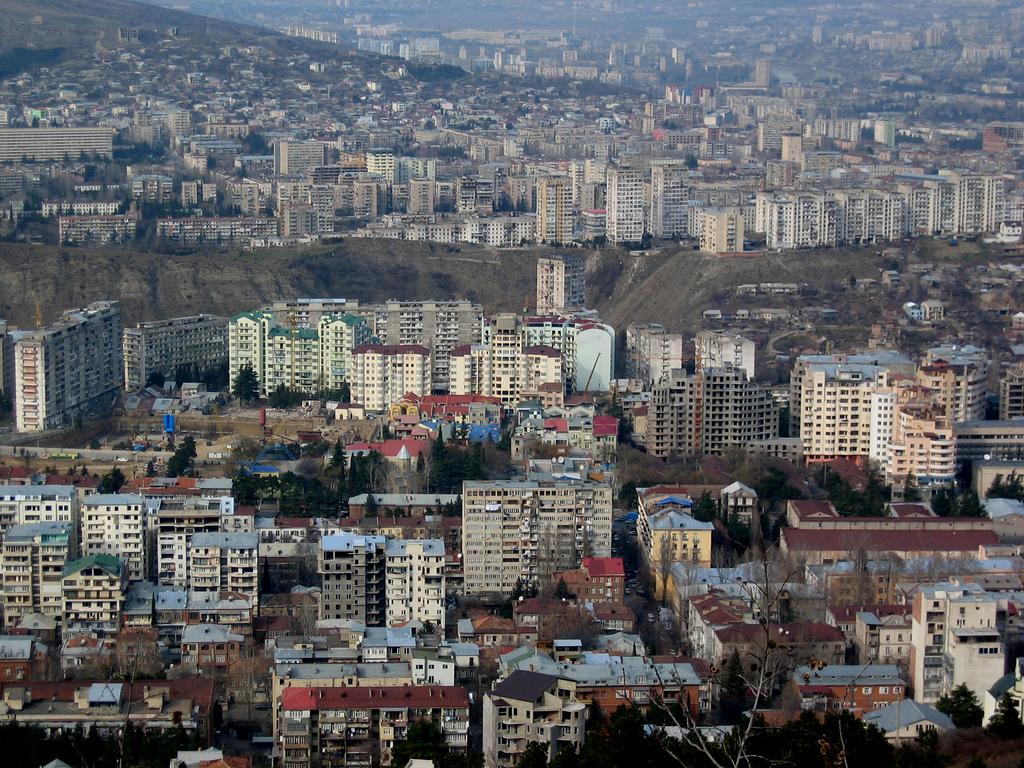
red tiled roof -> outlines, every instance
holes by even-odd
[[[568,420],[564,418],[548,418],[544,420],[544,430],[551,429],[557,432],[564,432],[568,431]]]
[[[593,417],[593,434],[596,436],[617,436],[618,432],[618,419],[615,417],[603,415]]]
[[[794,643],[807,642],[825,642],[830,641],[845,642],[846,638],[843,632],[836,628],[823,623],[813,622],[773,625],[768,628],[772,639],[781,642],[789,641]],[[764,640],[764,629],[760,623],[742,623],[727,626],[716,630],[716,635],[724,642],[759,642]]]
[[[280,516],[275,519],[275,528],[312,528],[314,523],[313,518],[307,517],[292,517]]]
[[[457,708],[469,708],[468,694],[464,688],[457,686],[401,686],[380,688],[362,687],[330,687],[324,688],[288,687],[281,694],[281,704],[283,711],[307,711],[353,709],[407,708],[429,708],[434,707]]]
[[[975,551],[981,546],[994,546],[1000,541],[994,532],[982,530],[829,530],[784,528],[782,533],[789,551],[852,551],[862,549],[871,552],[891,551],[896,552],[962,552]]]
[[[799,518],[823,517],[834,518],[840,516],[830,501],[802,500],[790,500],[788,503]]]
[[[606,577],[625,577],[623,559],[618,557],[584,557],[582,561],[582,566],[588,573],[591,578]]]
[[[422,453],[428,453],[430,449],[430,442],[422,439],[387,439],[382,442],[362,442],[352,443],[345,446],[347,452],[358,452],[375,450],[386,457],[393,458],[399,455],[403,447],[414,457]]]

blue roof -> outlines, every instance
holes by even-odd
[[[663,506],[672,505],[688,507],[692,508],[693,504],[692,499],[672,495],[664,498],[657,502],[655,506]]]

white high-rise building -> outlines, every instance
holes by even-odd
[[[78,491],[73,485],[10,485],[0,487],[0,538],[11,526],[44,522],[66,522],[71,524],[73,531],[77,532],[80,520],[80,507]]]
[[[765,232],[767,248],[774,250],[835,246],[837,242],[837,204],[834,198],[821,193],[788,194],[758,193],[756,201],[755,230]]]
[[[42,329],[20,335],[14,345],[15,369],[15,386],[14,399],[17,430],[23,432],[44,430],[66,425],[112,398],[122,385],[121,317],[118,302],[94,302],[84,309],[65,312],[58,320]]]
[[[445,543],[439,539],[387,539],[385,546],[386,572],[386,613],[388,626],[400,626],[412,621],[429,622],[443,631],[445,624]]]
[[[274,171],[277,176],[303,176],[312,172],[314,168],[325,164],[326,154],[326,145],[318,141],[303,141],[281,140],[274,145]]]
[[[607,203],[606,236],[610,243],[639,243],[643,238],[645,231],[645,217],[644,212],[645,190],[643,175],[638,169],[609,166],[607,173]]]

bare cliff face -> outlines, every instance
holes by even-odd
[[[238,250],[211,250],[176,255],[116,248],[96,249],[0,244],[0,316],[13,325],[32,326],[37,301],[46,320],[95,300],[119,299],[125,324],[202,312],[230,315],[281,299],[304,297],[344,297],[368,301],[467,298],[481,303],[485,312],[518,311],[534,306],[536,258],[549,250],[496,250],[472,245],[449,245],[349,238],[336,244],[245,252]],[[873,250],[797,252],[725,259],[672,248],[635,256],[620,249],[608,248],[588,253],[588,305],[600,311],[602,318],[621,331],[631,322],[658,322],[675,331],[694,332],[701,327],[701,313],[709,307],[730,311],[738,306],[786,306],[795,310],[802,303],[862,304],[864,311],[872,308],[848,292],[849,276],[877,277],[880,263]],[[762,282],[807,283],[814,295],[737,297],[736,285]]]

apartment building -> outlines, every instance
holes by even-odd
[[[429,720],[438,726],[448,750],[458,753],[467,752],[469,729],[469,696],[464,688],[456,686],[421,685],[394,687],[289,687],[281,693],[279,729],[275,736],[281,752],[282,768],[312,768],[329,765],[363,768],[392,765],[392,753],[397,742],[405,740],[412,723]]]
[[[755,229],[766,233],[766,247],[772,250],[784,250],[835,246],[837,242],[837,200],[822,193],[789,194],[775,193],[758,193],[756,200]]]
[[[119,558],[109,555],[91,555],[68,562],[64,567],[61,578],[62,608],[62,632],[65,639],[79,633],[94,633],[100,636],[115,637],[121,629],[121,613],[128,587],[128,574]]]
[[[194,533],[188,546],[188,577],[191,588],[197,591],[227,591],[239,593],[247,597],[255,612],[259,603],[260,564],[259,549],[259,535],[255,533],[204,533]]]
[[[988,353],[984,350],[973,346],[944,345],[927,350],[925,359],[917,373],[917,383],[932,391],[933,395],[953,423],[984,419],[985,415],[989,369]]]
[[[17,431],[23,432],[44,430],[66,425],[115,396],[123,381],[122,367],[120,310],[117,302],[96,302],[80,310],[66,311],[58,320],[42,329],[23,334],[14,342],[15,380],[14,401]]]
[[[95,245],[120,244],[132,241],[136,238],[139,222],[139,214],[133,211],[123,214],[97,214],[63,215],[58,218],[58,235],[60,244]]]
[[[699,247],[702,252],[716,254],[738,253],[744,250],[744,218],[741,210],[737,208],[709,208],[701,211],[698,216],[697,227],[699,234]]]
[[[700,436],[700,449],[705,454],[721,455],[727,449],[733,447],[745,447],[753,441],[774,439],[779,435],[779,405],[770,391],[749,380],[746,371],[729,366],[705,369],[698,376],[701,389],[697,428]],[[647,416],[650,423],[650,409]]]
[[[386,575],[385,593],[386,601],[386,626],[400,626],[412,621],[428,622],[443,631],[445,624],[445,565],[446,561],[444,541],[438,539],[388,539],[385,543]]]
[[[569,311],[583,308],[586,302],[585,257],[579,254],[560,254],[552,256],[538,258],[536,273],[536,306],[538,315],[557,315]]]
[[[86,556],[103,554],[115,556],[121,560],[130,582],[148,579],[149,550],[146,539],[145,522],[145,501],[142,496],[129,494],[95,494],[82,499],[82,554]]]
[[[609,243],[640,243],[645,233],[645,187],[642,171],[630,168],[609,166],[607,172],[607,203],[606,236]]]
[[[245,639],[244,635],[233,632],[226,627],[215,624],[200,623],[186,625],[182,631],[181,644],[181,662],[189,668],[212,674],[223,673],[235,666],[241,657]]]
[[[956,479],[956,443],[952,421],[946,414],[945,410],[931,403],[914,402],[901,405],[896,409],[893,433],[889,442],[885,473],[887,483],[901,483],[911,474],[919,485],[951,485]]]
[[[816,363],[807,366],[803,376],[800,404],[800,436],[803,442],[803,453],[806,461],[826,461],[837,458],[867,459],[870,454],[873,394],[878,389],[888,386],[888,371],[880,366],[833,363]]]
[[[279,222],[278,218],[247,216],[243,217],[197,217],[157,219],[157,237],[188,245],[205,243],[215,244],[243,243],[252,239],[275,238],[279,233]]]
[[[202,371],[225,363],[228,359],[227,320],[213,315],[200,315],[140,323],[133,328],[126,328],[123,333],[122,344],[124,363],[124,385],[127,392],[135,392],[143,388],[152,374],[159,373],[172,380],[176,379],[176,373],[180,367],[191,366],[193,370]]]
[[[908,612],[903,610],[889,612],[866,610],[856,612],[853,642],[859,663],[863,664],[872,661],[882,664],[905,664],[910,657],[912,633],[912,622]]]
[[[80,507],[78,491],[74,486],[56,485],[11,485],[0,487],[0,536],[14,525],[48,522],[65,522],[70,524],[73,530],[77,531],[80,521]]]
[[[274,174],[278,176],[304,176],[311,173],[315,168],[326,164],[326,144],[318,141],[308,141],[280,140],[274,144]]]
[[[434,213],[437,201],[436,184],[433,179],[413,179],[408,182],[408,200],[406,206],[407,213],[414,215],[428,215]]]
[[[753,378],[755,371],[755,342],[738,334],[706,330],[698,333],[694,338],[696,367],[700,369],[717,368],[728,366],[743,370],[749,378]]]
[[[427,348],[419,345],[395,345],[365,344],[353,349],[353,375],[351,381],[351,401],[362,404],[369,411],[383,411],[407,393],[427,396],[431,391],[431,375],[430,352]]]
[[[583,557],[580,568],[554,574],[554,582],[564,581],[569,591],[574,594],[579,602],[591,602],[622,603],[624,599],[625,572],[622,558]]]
[[[648,409],[645,440],[645,446],[648,453],[659,458],[665,458],[672,455],[694,455],[699,451],[700,439],[697,417],[700,408],[701,390],[696,376],[681,369],[672,371],[668,377],[663,377],[652,389]]]
[[[3,622],[7,628],[16,627],[24,616],[33,613],[40,613],[60,621],[62,613],[61,574],[68,560],[75,556],[75,536],[70,524],[63,522],[41,522],[14,526],[7,531],[0,546],[0,576],[2,583]]]
[[[447,391],[449,387],[449,362],[452,351],[462,345],[480,342],[482,309],[478,303],[463,299],[455,299],[448,301],[435,300],[429,301],[388,301],[382,306],[374,309],[377,317],[374,332],[383,343],[391,345],[415,345],[426,347],[431,352],[431,389],[435,391]]]
[[[526,481],[465,482],[463,489],[463,539],[462,546],[466,594],[510,594],[520,579],[540,586],[550,581],[553,573],[578,568],[584,557],[609,557],[611,552],[612,493],[609,485],[590,481]]]
[[[468,345],[456,349],[451,356],[450,392],[454,395],[479,395],[498,398],[507,406],[513,406],[526,397],[554,388],[561,393],[564,387],[564,378],[561,353],[552,347],[541,345],[523,347],[521,337],[497,332],[489,344]]]
[[[907,231],[908,210],[906,197],[898,192],[865,189],[861,190],[841,190],[834,193],[837,206],[837,215],[836,224],[838,241],[850,243],[868,243],[899,240]]]
[[[626,330],[626,357],[627,375],[640,381],[645,387],[657,384],[670,375],[672,370],[683,368],[683,339],[681,334],[669,332],[664,326],[655,323],[641,324],[632,323]]]
[[[483,742],[484,764],[487,768],[514,768],[530,744],[540,744],[546,751],[547,759],[551,760],[564,749],[578,749],[583,744],[588,713],[588,705],[562,693],[558,676],[523,670],[516,670],[483,696]]]
[[[112,153],[114,130],[106,127],[61,128],[39,127],[37,128],[0,128],[0,162],[20,162],[24,160],[41,161],[61,161],[67,157],[74,161],[84,155],[110,159]]]
[[[790,375],[789,390],[790,414],[790,435],[798,435],[800,431],[802,404],[803,382],[808,370],[819,365],[842,364],[875,366],[886,369],[890,381],[900,378],[914,378],[918,365],[910,358],[891,350],[875,350],[867,353],[826,355],[802,355],[796,358]],[[884,452],[878,455],[879,461],[884,456]]]
[[[319,619],[351,619],[368,626],[384,626],[387,618],[385,537],[343,533],[322,536],[318,553],[318,569],[321,579],[321,592],[319,606]]]
[[[963,683],[983,702],[987,690],[1004,674],[1005,648],[999,625],[1000,614],[1006,611],[1006,598],[994,593],[987,593],[981,585],[974,583],[939,583],[920,586],[913,596],[910,659],[911,680],[915,701],[931,704]]]
[[[217,197],[217,184],[209,182],[204,182],[200,180],[186,180],[181,182],[180,199],[182,207],[198,206],[208,202],[215,202]]]
[[[638,489],[637,541],[642,556],[653,574],[663,573],[665,562],[681,562],[707,567],[711,562],[711,536],[715,525],[694,518],[690,513],[693,507],[693,500],[685,495],[655,488],[649,492],[645,489]],[[656,595],[661,598],[667,586],[667,579],[656,576]]]
[[[999,420],[1024,418],[1024,366],[1019,365],[1007,369],[999,380]]]
[[[659,159],[651,161],[651,177],[648,207],[650,212],[650,231],[653,237],[665,239],[684,237],[688,234],[689,171],[684,161],[674,160]]]
[[[263,310],[237,314],[227,323],[229,374],[233,382],[242,367],[250,366],[259,380],[261,392],[265,397],[279,387],[313,393],[326,389],[338,390],[344,382],[351,382],[354,350],[369,342],[372,337],[366,318],[345,312],[332,313],[328,310],[295,310]],[[281,324],[280,315],[287,315],[287,324]]]
[[[372,337],[369,326],[364,318],[347,313],[339,315],[323,315],[318,323],[319,361],[319,380],[323,389],[330,391],[340,391],[344,383],[351,382],[353,366],[353,357],[355,349],[370,342]]]
[[[161,584],[185,587],[191,584],[189,569],[189,549],[194,534],[222,532],[224,519],[231,516],[234,510],[234,499],[230,496],[204,496],[158,496],[147,500],[147,523],[152,536],[155,572],[156,581]]]
[[[536,182],[536,236],[539,243],[559,245],[572,243],[574,237],[574,223],[571,185],[568,176],[539,176]]]

